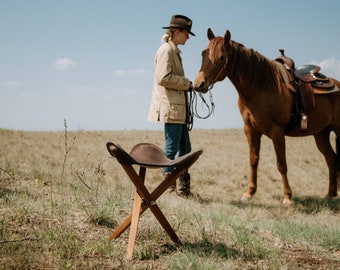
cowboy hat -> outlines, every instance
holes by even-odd
[[[169,26],[165,27],[161,27],[164,29],[175,28],[179,29],[186,30],[192,35],[195,36],[195,34],[191,32],[192,22],[189,18],[183,15],[173,15],[171,18],[171,20]]]

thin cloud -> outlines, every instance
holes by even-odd
[[[141,69],[122,70],[117,70],[113,71],[112,76],[116,77],[131,76],[137,76],[142,75],[148,72],[147,71],[147,70],[143,68],[139,68]]]
[[[339,76],[340,76],[340,61],[335,58],[336,57],[331,57],[331,58],[323,60],[324,61],[314,61],[311,63],[319,66],[322,68],[321,72],[326,74],[324,75]]]
[[[76,66],[78,64],[75,61],[69,58],[59,58],[55,60],[54,65],[55,69],[60,70],[68,70]]]
[[[9,87],[16,87],[21,85],[22,83],[19,81],[3,81],[5,82],[1,82],[1,85]]]

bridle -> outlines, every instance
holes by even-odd
[[[208,104],[202,94],[203,93],[198,93],[198,94],[201,99],[202,103],[202,107],[204,106],[203,105],[207,108],[208,112],[205,116],[201,116],[198,112],[197,107],[197,92],[195,91],[190,91],[189,98],[188,120],[188,124],[187,124],[189,132],[191,129],[192,131],[194,117],[201,119],[206,119],[211,116],[214,112],[215,108],[215,103],[213,102],[213,98],[212,89],[227,65],[228,59],[226,59],[226,60],[223,67],[218,73],[212,81],[212,82],[208,88],[210,105]]]
[[[206,119],[212,115],[214,113],[215,105],[213,101],[213,95],[209,88],[209,97],[210,105],[208,104],[202,94],[195,91],[190,91],[189,97],[188,124],[188,130],[192,130],[194,117],[201,119]],[[207,108],[208,112],[206,116],[202,116],[198,113],[197,106],[197,94],[201,99],[202,103],[202,107],[204,106],[203,105]]]

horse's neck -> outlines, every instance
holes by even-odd
[[[227,75],[243,99],[253,99],[254,95],[258,96],[261,95],[261,92],[267,92],[271,90],[276,83],[273,68],[271,61],[252,49],[248,49],[239,44],[235,42],[232,46],[232,48],[229,55],[227,71]]]

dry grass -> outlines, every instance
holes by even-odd
[[[134,188],[116,160],[110,157],[105,147],[107,141],[117,142],[127,151],[139,142],[152,142],[163,147],[163,135],[161,131],[73,132],[29,132],[0,130],[0,269],[338,269],[340,265],[340,200],[336,198],[331,200],[324,199],[328,186],[328,177],[325,163],[314,144],[313,138],[294,139],[287,137],[287,153],[290,183],[293,190],[294,206],[282,207],[282,186],[270,140],[263,137],[259,174],[259,186],[257,195],[248,203],[241,203],[239,199],[246,188],[248,179],[248,147],[242,130],[194,130],[191,134],[193,150],[202,149],[204,153],[191,169],[193,198],[185,199],[166,194],[159,199],[159,204],[185,245],[178,250],[148,210],[142,217],[139,227],[133,260],[127,261],[125,257],[128,237],[127,232],[113,242],[106,239],[131,210]],[[152,170],[147,177],[149,186],[154,186],[161,176],[160,170]]]

